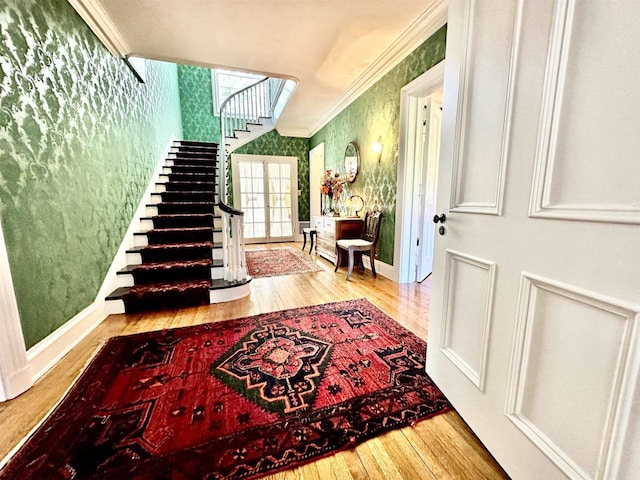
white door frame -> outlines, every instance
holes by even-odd
[[[28,364],[24,339],[15,295],[1,222],[0,223],[0,323],[3,332],[0,336],[0,402],[13,398],[22,393],[32,386],[33,382],[30,368]]]
[[[313,221],[314,216],[320,216],[321,212],[320,185],[325,163],[325,143],[323,142],[318,145],[309,151],[309,188],[310,222]]]
[[[292,227],[292,233],[290,237],[283,237],[275,240],[271,239],[261,240],[245,239],[246,243],[278,242],[295,241],[299,229],[298,210],[298,171],[297,166],[298,158],[290,156],[260,155],[240,154],[232,154],[232,173],[233,185],[239,185],[239,179],[238,162],[242,161],[261,162],[265,164],[270,162],[275,163],[284,163],[288,164],[292,167],[291,188],[291,205]],[[237,191],[234,187],[234,207],[241,210],[241,203],[239,195],[235,195]],[[269,206],[265,204],[265,215],[268,215],[269,210]],[[268,216],[265,216],[265,224],[269,222]],[[265,197],[269,194],[268,190],[265,190]]]
[[[444,60],[439,63],[401,89],[398,157],[397,192],[394,257],[393,270],[393,280],[399,283],[406,283],[415,281],[415,265],[410,261],[411,253],[413,249],[411,231],[416,215],[412,208],[414,192],[412,187],[416,170],[415,160],[409,161],[415,150],[415,110],[419,98],[429,95],[442,86],[444,79]]]

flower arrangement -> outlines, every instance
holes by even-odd
[[[333,198],[337,201],[343,191],[344,185],[346,182],[344,178],[338,173],[332,173],[332,169],[329,169],[324,172],[322,179],[322,182],[320,188],[322,194],[326,194],[329,198]]]

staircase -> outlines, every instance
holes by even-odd
[[[236,299],[248,295],[251,277],[230,279],[224,270],[223,223],[217,191],[218,185],[218,144],[182,141],[174,144],[146,209],[146,216],[140,219],[140,231],[134,234],[133,246],[127,252],[127,265],[117,272],[119,287],[107,296],[107,313],[129,313],[196,306]]]

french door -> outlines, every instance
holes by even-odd
[[[640,69],[639,2],[600,0],[455,0],[449,1],[441,149],[437,200],[439,219],[434,258],[426,370],[496,459],[513,479],[638,479],[640,463],[640,167],[639,160],[640,91],[637,84]]]
[[[234,206],[244,212],[244,238],[246,243],[259,243],[293,241],[297,225],[297,157],[289,157],[253,155],[233,154],[232,159],[233,190]]]

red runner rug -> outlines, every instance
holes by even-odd
[[[318,271],[323,271],[322,267],[318,266],[309,255],[296,249],[289,247],[283,248],[246,250],[246,259],[248,274],[255,278],[297,274],[308,273]]]
[[[426,344],[364,299],[281,311],[217,323],[112,338],[103,347],[59,405],[0,472],[0,479],[220,479],[254,478],[303,463],[357,443],[391,429],[407,425],[450,409],[448,402],[424,371]]]

